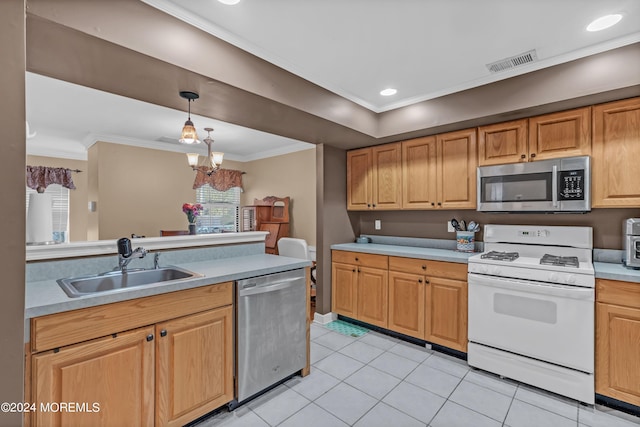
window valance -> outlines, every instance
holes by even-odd
[[[36,190],[40,187],[45,188],[51,184],[58,184],[69,189],[76,189],[71,174],[75,171],[67,168],[59,168],[40,166],[32,166],[26,165],[26,185],[30,188]]]
[[[206,184],[208,184],[217,191],[226,191],[234,187],[238,187],[242,188],[242,176],[243,172],[238,170],[224,169],[219,169],[210,175],[207,175],[207,167],[198,167],[196,173],[193,189],[196,189]]]

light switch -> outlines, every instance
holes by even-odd
[[[381,220],[375,220],[375,230],[381,230]]]

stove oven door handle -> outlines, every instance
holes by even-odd
[[[527,293],[532,293],[549,296],[560,297],[582,300],[589,300],[593,301],[595,292],[593,288],[585,288],[573,286],[568,286],[538,282],[527,281],[515,279],[481,275],[473,273],[468,273],[468,282],[469,286],[480,285]]]

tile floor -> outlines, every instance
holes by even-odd
[[[358,339],[336,333],[318,324],[311,326],[311,374],[304,378],[296,377],[232,412],[224,411],[198,423],[196,427],[267,427],[271,426],[292,427],[341,427],[345,426],[368,427],[469,427],[489,427],[498,426],[521,427],[640,427],[640,418],[599,405],[592,407],[478,370],[469,368],[464,361],[371,331]]]

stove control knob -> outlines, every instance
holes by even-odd
[[[552,273],[549,277],[549,281],[552,282],[558,282],[559,280],[559,275],[555,273]]]
[[[574,284],[576,281],[576,277],[574,275],[570,275],[565,279],[566,283],[570,284]]]
[[[501,269],[499,267],[495,266],[494,267],[490,269],[490,274],[495,275],[500,275]]]
[[[483,265],[478,265],[476,269],[477,272],[481,274],[487,274],[488,272],[488,267]]]

